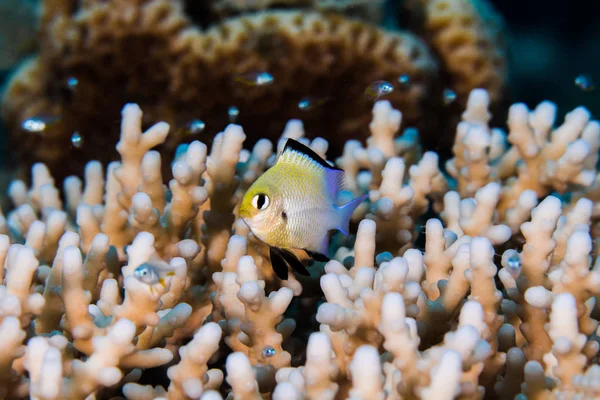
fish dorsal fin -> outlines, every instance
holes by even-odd
[[[322,176],[326,191],[332,201],[335,201],[339,191],[345,187],[345,176],[343,170],[329,164],[315,152],[311,149],[303,144],[291,138],[287,140],[277,163],[287,164],[306,167],[312,167],[320,170],[323,172]]]
[[[288,138],[282,152],[282,156],[286,154],[286,152],[295,151],[308,158],[325,168],[330,169],[336,171],[344,171],[334,166],[332,166],[328,163],[309,147],[294,139]]]

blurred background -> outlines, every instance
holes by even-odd
[[[560,1],[544,0],[492,0],[494,7],[504,16],[507,27],[510,63],[510,87],[512,100],[524,102],[531,107],[543,100],[550,100],[558,104],[561,115],[579,105],[585,105],[597,119],[600,113],[600,94],[598,86],[600,82],[600,26],[597,21],[600,14],[600,3],[593,0]],[[585,88],[585,82],[575,83],[577,77],[581,81],[587,80],[589,87]]]
[[[600,26],[597,22],[600,15],[600,7],[595,0],[560,1],[540,0],[489,0],[505,20],[508,40],[510,75],[510,101],[524,102],[531,107],[543,100],[551,100],[559,106],[559,119],[562,120],[564,113],[580,105],[586,106],[597,119],[600,113]],[[36,24],[37,0],[0,0],[0,87],[4,84],[19,62],[36,51]],[[6,164],[8,150],[4,131],[0,119],[0,163]],[[386,6],[388,10],[398,8],[398,0],[388,0]]]

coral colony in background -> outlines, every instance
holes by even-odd
[[[335,156],[341,154],[346,139],[366,139],[373,98],[364,93],[373,82],[385,81],[395,89],[385,98],[402,111],[407,125],[419,127],[426,146],[452,143],[452,116],[459,115],[472,88],[487,88],[493,105],[499,104],[506,85],[506,61],[501,20],[484,0],[413,0],[406,3],[413,18],[400,30],[383,30],[367,20],[347,16],[344,12],[360,7],[380,7],[382,2],[315,0],[256,1],[142,0],[41,0],[40,53],[23,64],[8,83],[2,102],[2,115],[7,129],[12,153],[28,169],[34,160],[46,163],[58,180],[81,171],[92,158],[106,164],[119,158],[112,145],[119,139],[118,114],[125,103],[134,102],[144,110],[144,128],[163,120],[171,125],[171,133],[159,150],[168,165],[178,144],[198,139],[208,142],[231,121],[243,125],[250,145],[262,138],[277,140],[289,119],[302,119],[311,137],[326,137]],[[70,153],[70,163],[63,163],[63,155],[75,131],[86,145]],[[227,18],[216,21],[215,14],[224,14]],[[267,73],[273,79],[257,79]],[[271,10],[269,6],[285,6]]]
[[[574,109],[556,129],[554,104],[545,101],[533,110],[516,103],[508,111],[508,133],[489,127],[489,92],[473,90],[456,132],[453,156],[442,173],[436,152],[421,153],[414,129],[399,135],[403,115],[385,100],[375,102],[366,145],[349,140],[335,165],[345,169],[349,190],[340,194],[340,205],[365,192],[369,197],[352,215],[358,224],[356,235],[334,237],[330,248],[331,262],[307,262],[309,277],[290,273],[287,281],[276,278],[266,248],[236,216],[242,194],[275,160],[276,152],[291,137],[326,158],[329,143],[324,138],[306,139],[301,121],[290,120],[277,143],[261,138],[250,150],[243,147],[246,136],[242,126],[231,124],[215,137],[210,148],[198,140],[178,148],[171,167],[173,179],[165,182],[161,175],[162,155],[151,149],[167,140],[170,126],[162,121],[141,132],[142,109],[129,103],[122,110],[121,136],[116,148],[122,159],[105,166],[94,160],[86,165],[85,178],[67,177],[60,192],[45,164],[34,164],[30,187],[17,179],[8,192],[15,208],[0,219],[0,256],[5,266],[0,285],[0,337],[3,347],[0,378],[3,398],[66,399],[105,398],[148,399],[370,399],[593,398],[600,396],[600,368],[597,363],[600,280],[600,261],[596,261],[598,225],[598,156],[600,125],[584,107]],[[420,228],[425,234],[425,249],[414,246]],[[439,216],[419,225],[422,216],[432,208]]]
[[[276,400],[325,399],[600,399],[600,304],[600,184],[599,173],[600,125],[583,106],[570,111],[562,121],[551,101],[530,109],[518,102],[494,117],[507,122],[508,130],[496,129],[490,118],[504,86],[504,60],[492,11],[480,0],[417,0],[406,3],[424,16],[423,39],[407,33],[390,33],[346,17],[341,2],[305,1],[317,11],[264,11],[250,15],[241,5],[270,6],[270,2],[222,1],[211,3],[219,13],[231,13],[231,19],[203,31],[177,1],[81,1],[42,1],[42,52],[20,68],[9,84],[2,103],[12,143],[23,165],[34,163],[26,180],[13,179],[7,193],[12,206],[0,216],[0,399],[113,399],[272,399]],[[288,271],[287,280],[275,275],[268,245],[258,239],[239,216],[243,195],[275,162],[290,137],[345,172],[346,185],[334,201],[338,206],[367,195],[352,215],[350,235],[333,234],[324,263],[297,251],[309,275]],[[434,105],[439,99],[461,109],[458,123],[449,124],[452,155],[445,163],[436,152],[422,150],[428,121],[449,118]],[[331,2],[342,11],[320,9]]]

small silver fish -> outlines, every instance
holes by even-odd
[[[158,272],[157,268],[152,265],[148,263],[143,263],[134,270],[133,276],[140,281],[149,285],[153,285],[160,282],[161,279]]]
[[[274,81],[274,77],[267,72],[249,72],[249,73],[237,75],[234,81],[242,83],[249,86],[266,86],[272,84]]]
[[[592,78],[589,74],[580,74],[575,78],[574,82],[577,87],[584,91],[593,91],[595,88],[595,84]]]
[[[456,100],[457,96],[455,92],[451,89],[447,88],[448,89],[444,89],[443,94],[443,101],[444,105],[448,105],[452,104]]]
[[[515,253],[508,258],[507,263],[508,267],[513,270],[520,270],[521,266],[521,260],[518,254],[516,253]]]
[[[276,351],[272,346],[268,345],[264,347],[261,353],[262,358],[268,358],[273,357],[276,353]]]
[[[83,146],[84,141],[83,138],[79,132],[74,132],[72,136],[71,137],[71,143],[74,148],[79,149]]]
[[[373,98],[375,102],[380,98],[384,96],[388,95],[394,91],[394,88],[392,84],[386,81],[375,81],[370,85],[366,88],[365,93],[368,97]]]
[[[401,74],[398,78],[397,80],[401,88],[406,89],[410,87],[411,83],[410,75],[406,74]]]
[[[79,84],[79,82],[77,78],[75,77],[69,77],[66,81],[66,85],[68,89],[72,91],[76,90],[76,89]]]
[[[240,112],[238,108],[235,106],[229,106],[227,113],[228,112],[229,121],[232,125],[233,124],[235,123]]]
[[[344,171],[329,164],[308,147],[292,139],[288,139],[284,148],[275,165],[258,178],[245,194],[240,207],[240,216],[256,237],[269,246],[273,268],[279,279],[288,279],[288,266],[306,276],[309,272],[291,250],[303,250],[312,258],[318,261],[328,261],[329,231],[338,230],[348,236],[350,219],[353,212],[368,196],[363,195],[340,207],[336,206],[335,202],[344,185]]]
[[[31,133],[41,134],[45,132],[55,124],[59,121],[59,118],[53,116],[45,115],[40,115],[25,119],[21,124],[21,128],[25,131]]]
[[[316,109],[320,107],[329,101],[333,99],[333,97],[318,98],[314,97],[305,97],[300,100],[298,104],[298,108],[302,111],[311,111]]]
[[[205,130],[206,126],[206,125],[203,121],[198,119],[194,119],[187,124],[185,128],[187,133],[190,135],[196,135],[203,132]]]

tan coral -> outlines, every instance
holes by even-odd
[[[323,139],[308,140],[300,123],[292,121],[277,144],[258,144],[254,151],[242,150],[241,128],[232,124],[210,147],[196,142],[178,149],[173,184],[181,197],[167,195],[158,170],[160,158],[139,140],[143,135],[135,106],[124,107],[121,141],[136,139],[121,148],[123,161],[110,164],[106,181],[97,162],[89,164],[85,182],[69,179],[63,199],[49,170],[41,163],[32,168],[32,184],[14,181],[9,194],[16,207],[0,218],[0,340],[9,346],[0,358],[0,395],[7,398],[74,399],[123,395],[129,399],[264,399],[283,400],[307,398],[440,399],[481,399],[485,397],[547,399],[598,397],[598,299],[600,295],[600,258],[592,261],[596,203],[582,194],[596,187],[585,184],[575,201],[550,195],[540,201],[533,189],[520,195],[512,207],[501,210],[502,188],[510,189],[527,169],[483,177],[472,190],[458,185],[438,170],[436,155],[415,153],[414,136],[392,141],[393,128],[373,133],[371,153],[394,143],[395,151],[371,161],[361,146],[353,146],[339,161],[352,168],[366,162],[368,171],[354,170],[350,175],[357,193],[403,194],[397,214],[412,223],[428,207],[442,216],[425,221],[425,251],[411,239],[401,257],[379,252],[378,227],[386,234],[402,234],[402,226],[362,218],[355,235],[332,240],[332,260],[325,264],[307,262],[311,277],[279,281],[270,273],[271,265],[242,221],[231,222],[239,197],[238,182],[247,185],[276,159],[271,149],[281,147],[285,137],[295,137],[326,158],[328,143]],[[588,149],[597,149],[597,123],[571,117],[549,143],[545,139],[553,120],[532,114],[534,130],[524,123],[522,131],[545,143],[545,151],[560,155],[570,147],[564,135],[582,136]],[[568,176],[597,175],[596,160],[584,151],[578,162],[564,164],[540,163],[540,173],[527,175],[528,182],[561,185],[570,181],[549,178],[562,171]],[[398,152],[416,157],[408,186],[388,180],[405,172]],[[470,159],[455,157],[455,179],[468,181]],[[500,168],[493,160],[510,159],[516,148],[503,148],[479,165]],[[197,208],[229,217],[212,225],[197,213]],[[127,234],[99,223],[108,214],[114,214]],[[172,366],[149,385],[140,384],[172,360]],[[200,191],[211,200],[196,204],[190,193]],[[475,131],[476,136],[489,134],[484,128]],[[169,232],[173,218],[180,220]],[[500,291],[496,275],[506,290]]]
[[[202,119],[206,127],[201,135],[208,141],[228,123],[228,107],[235,106],[240,110],[237,122],[242,123],[252,143],[264,136],[273,139],[278,137],[288,119],[302,117],[313,136],[322,132],[330,133],[332,149],[339,149],[347,136],[364,138],[363,128],[368,123],[371,103],[364,91],[375,80],[395,82],[401,74],[411,75],[411,87],[393,92],[388,98],[395,106],[402,108],[406,121],[413,124],[421,114],[437,65],[424,43],[413,34],[386,32],[364,23],[339,16],[300,11],[270,11],[230,19],[203,32],[184,15],[181,1],[152,0],[140,2],[111,1],[107,2],[84,2],[72,13],[64,1],[45,0],[42,21],[43,40],[40,56],[25,66],[8,85],[3,102],[3,113],[17,157],[46,162],[58,178],[77,172],[91,157],[105,163],[116,158],[112,144],[118,134],[115,123],[121,104],[133,100],[145,110],[144,124],[160,121],[169,122],[174,130],[163,147],[168,150],[163,156],[171,155],[178,143],[191,140],[189,122]],[[275,83],[266,86],[248,85],[238,82],[236,76],[265,71],[273,75]],[[19,127],[23,121],[33,117],[46,118],[48,125],[41,135],[26,133]],[[299,110],[298,103],[307,96],[320,105],[310,112]],[[81,149],[74,148],[69,141],[75,131],[84,139]],[[59,161],[65,149],[73,151],[68,165]],[[163,172],[167,168],[170,158],[163,159]]]
[[[507,76],[507,66],[503,34],[502,29],[503,22],[500,16],[494,13],[493,9],[487,0],[421,0],[425,8],[425,28],[433,47],[439,55],[450,76],[450,89],[455,91],[461,104],[465,103],[468,95],[474,88],[483,88],[487,90],[493,103],[500,101],[506,86]]]
[[[382,22],[383,13],[382,0],[250,0],[213,0],[206,3],[212,3],[210,8],[221,17],[234,14],[266,9],[276,7],[310,8],[322,11],[335,12],[350,16],[357,17],[363,20],[378,24]]]

